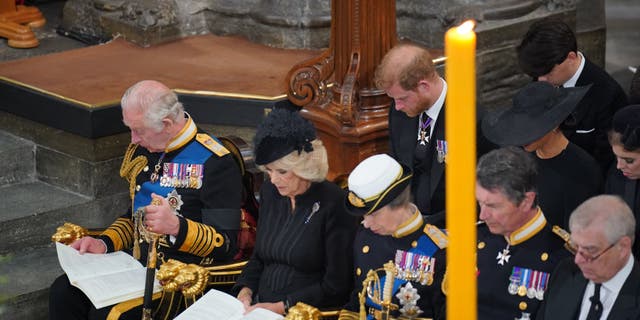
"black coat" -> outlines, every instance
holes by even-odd
[[[613,165],[609,171],[605,187],[605,194],[611,194],[618,195],[624,199],[631,209],[636,220],[636,239],[639,239],[640,233],[640,213],[640,179],[631,180],[626,177]],[[633,255],[640,258],[640,241],[635,241],[633,247]]]
[[[628,99],[625,92],[621,87],[608,73],[585,58],[585,65],[577,81],[576,86],[592,85],[584,97],[576,107],[574,111],[561,126],[566,137],[571,141],[592,155],[600,165],[601,170],[604,174],[614,159],[608,142],[607,134],[612,125],[612,117],[617,110],[627,105]]]
[[[260,217],[258,221],[256,245],[253,254],[231,292],[237,293],[243,287],[249,287],[254,292],[254,302],[275,302],[282,301],[294,306],[298,301],[318,307],[339,307],[345,303],[352,287],[351,274],[353,259],[351,251],[357,225],[356,219],[347,213],[344,206],[345,192],[336,185],[327,181],[319,183],[312,183],[308,190],[295,198],[296,206],[292,213],[290,198],[280,195],[277,189],[269,181],[265,181],[261,189],[260,198]]]
[[[445,163],[438,161],[436,144],[438,140],[445,141],[445,107],[443,106],[434,124],[433,132],[431,136],[431,141],[428,146],[426,159],[421,162],[416,162],[414,154],[417,143],[417,137],[419,117],[410,118],[403,112],[395,110],[395,103],[391,104],[389,114],[390,155],[399,162],[411,168],[414,174],[411,187],[415,203],[423,214],[428,216],[438,214],[439,218],[429,221],[439,227],[444,227],[445,195]]]
[[[177,212],[180,216],[180,229],[174,243],[164,240],[158,251],[163,253],[166,259],[173,258],[186,263],[205,264],[212,262],[229,262],[237,252],[237,236],[240,225],[241,184],[242,180],[238,166],[230,153],[220,156],[205,147],[193,137],[177,149],[166,153],[160,161],[162,153],[152,153],[141,147],[136,148],[133,158],[143,156],[148,160],[147,167],[136,178],[137,186],[142,188],[135,193],[135,206],[141,205],[145,206],[150,204],[149,189],[164,198],[173,187],[161,188],[159,185],[162,178],[154,183],[149,180],[157,163],[161,165],[158,173],[161,177],[171,173],[166,165],[173,163],[202,164],[202,183],[199,188],[187,187],[174,187],[184,203]],[[100,237],[106,244],[109,252],[116,250],[130,250],[133,242],[133,227],[131,209],[113,223]],[[219,247],[214,248],[211,244],[216,233],[222,235],[224,243]],[[147,245],[145,241],[141,245],[141,261],[146,264]]]
[[[536,319],[541,320],[547,319],[551,320],[558,319],[576,319],[579,315],[584,294],[588,281],[584,276],[576,264],[570,258],[561,262],[554,272],[550,281],[549,288],[545,294],[544,302],[541,306]],[[613,306],[608,318],[614,320],[623,320],[640,319],[640,267],[635,260],[630,274],[624,283]]]
[[[412,285],[417,291],[420,297],[416,304],[423,312],[420,317],[439,319],[445,318],[445,308],[446,298],[441,289],[446,266],[446,250],[440,248],[425,230],[426,224],[424,220],[416,230],[400,236],[380,236],[361,226],[356,236],[353,249],[355,273],[354,287],[349,302],[343,309],[358,313],[360,305],[358,295],[363,287],[363,283],[369,271],[382,268],[384,264],[395,259],[397,251],[407,251],[429,256],[435,258],[434,273],[434,279],[432,285],[423,285],[415,281],[410,281]],[[401,307],[398,300],[395,296],[400,289],[408,281],[396,278],[394,288],[392,303]],[[396,316],[400,313],[396,310],[391,314]],[[368,303],[367,310],[373,306]],[[381,275],[382,271],[377,273]]]
[[[478,274],[478,320],[510,320],[521,317],[523,312],[529,313],[533,320],[541,301],[535,297],[522,296],[518,294],[509,292],[510,279],[517,270],[513,268],[529,269],[528,274],[533,276],[533,271],[545,273],[547,278],[561,260],[571,255],[564,247],[565,242],[558,236],[552,232],[552,228],[547,224],[539,231],[526,232],[520,229],[520,232],[526,233],[523,241],[509,246],[508,261],[505,260],[503,264],[499,264],[498,254],[508,247],[504,236],[492,234],[487,226],[483,224],[478,227],[478,248],[477,252]],[[527,287],[531,287],[531,281],[527,281]],[[520,279],[524,279],[522,272]],[[567,318],[553,318],[557,319],[569,319]],[[515,283],[521,285],[519,281]]]

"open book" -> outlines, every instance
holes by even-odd
[[[205,295],[200,298],[192,305],[176,317],[175,320],[208,320],[212,319],[245,320],[272,320],[285,319],[282,315],[278,314],[266,309],[259,308],[255,309],[249,313],[244,315],[245,309],[242,303],[234,297],[221,291],[211,289]]]
[[[79,288],[90,300],[96,308],[100,308],[143,296],[146,276],[146,269],[141,263],[125,252],[118,252],[103,254],[95,254],[87,253],[80,255],[78,251],[71,247],[60,243],[56,243],[57,254],[60,265],[67,275],[71,284]],[[159,282],[155,279],[154,292],[160,292],[161,288]]]

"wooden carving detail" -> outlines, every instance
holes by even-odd
[[[390,100],[383,91],[376,88],[373,79],[375,69],[384,55],[397,42],[395,12],[395,0],[332,0],[332,21],[330,47],[320,56],[292,67],[287,79],[288,97],[291,102],[303,108],[302,115],[314,123],[329,155],[329,179],[338,179],[348,174],[361,160],[373,154],[386,152],[388,144],[387,116]]]
[[[330,101],[332,96],[328,86],[329,79],[333,73],[334,60],[333,53],[327,50],[320,56],[314,59],[297,64],[290,70],[287,76],[288,82],[287,94],[290,101],[295,104],[301,106],[314,106],[325,105]]]
[[[358,94],[357,77],[359,66],[360,56],[359,52],[354,52],[351,57],[351,62],[348,70],[344,77],[343,83],[340,91],[339,104],[333,104],[332,110],[337,113],[336,115],[343,125],[350,126],[356,126],[355,115],[355,111],[358,101]]]

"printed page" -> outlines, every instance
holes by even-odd
[[[96,308],[100,308],[143,296],[147,269],[139,262],[124,252],[118,252],[106,254],[87,254],[80,255],[78,251],[64,244],[56,243],[59,261],[62,268],[70,279],[71,284],[79,288],[89,298]],[[162,288],[155,278],[153,292],[160,292]]]
[[[83,291],[88,298],[89,298],[96,308],[100,308],[143,296],[146,276],[146,268],[130,270],[90,278],[82,279],[71,283]],[[154,292],[160,292],[162,288],[157,279],[154,279]]]
[[[277,320],[284,319],[283,316],[268,310],[260,308],[254,310],[248,314],[244,315],[245,310],[243,304],[233,296],[211,288],[204,296],[200,298],[191,306],[174,319],[177,320],[209,320],[213,319],[240,320]]]
[[[242,303],[232,296],[223,292],[211,288],[205,295],[200,298],[192,305],[175,318],[175,320],[199,320],[222,319],[228,319],[232,320],[241,319],[244,312],[244,307]]]
[[[124,271],[128,270],[144,268],[142,264],[125,252],[118,252],[103,254],[95,254],[87,253],[80,255],[78,251],[71,247],[60,243],[56,243],[56,248],[60,265],[72,282],[82,279],[94,277],[98,275]]]

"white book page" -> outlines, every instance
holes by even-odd
[[[205,295],[200,298],[192,305],[176,317],[175,320],[196,320],[225,319],[241,319],[244,312],[244,307],[242,303],[232,296],[223,292],[211,288]]]
[[[56,243],[56,248],[60,265],[72,282],[77,280],[115,272],[119,272],[125,270],[144,268],[141,263],[125,252],[116,252],[104,254],[96,254],[86,253],[82,255],[75,249],[69,246],[60,243]]]
[[[174,319],[177,320],[209,320],[213,319],[228,320],[277,320],[284,319],[283,316],[268,310],[260,308],[256,309],[245,315],[243,315],[245,311],[243,304],[233,296],[211,288],[204,296],[200,298],[191,306]]]
[[[91,278],[84,279],[71,283],[81,289],[92,302],[96,308],[100,308],[135,298],[142,297],[144,293],[146,274],[146,268],[143,268]],[[157,279],[154,282],[154,292],[160,292],[161,287]]]

